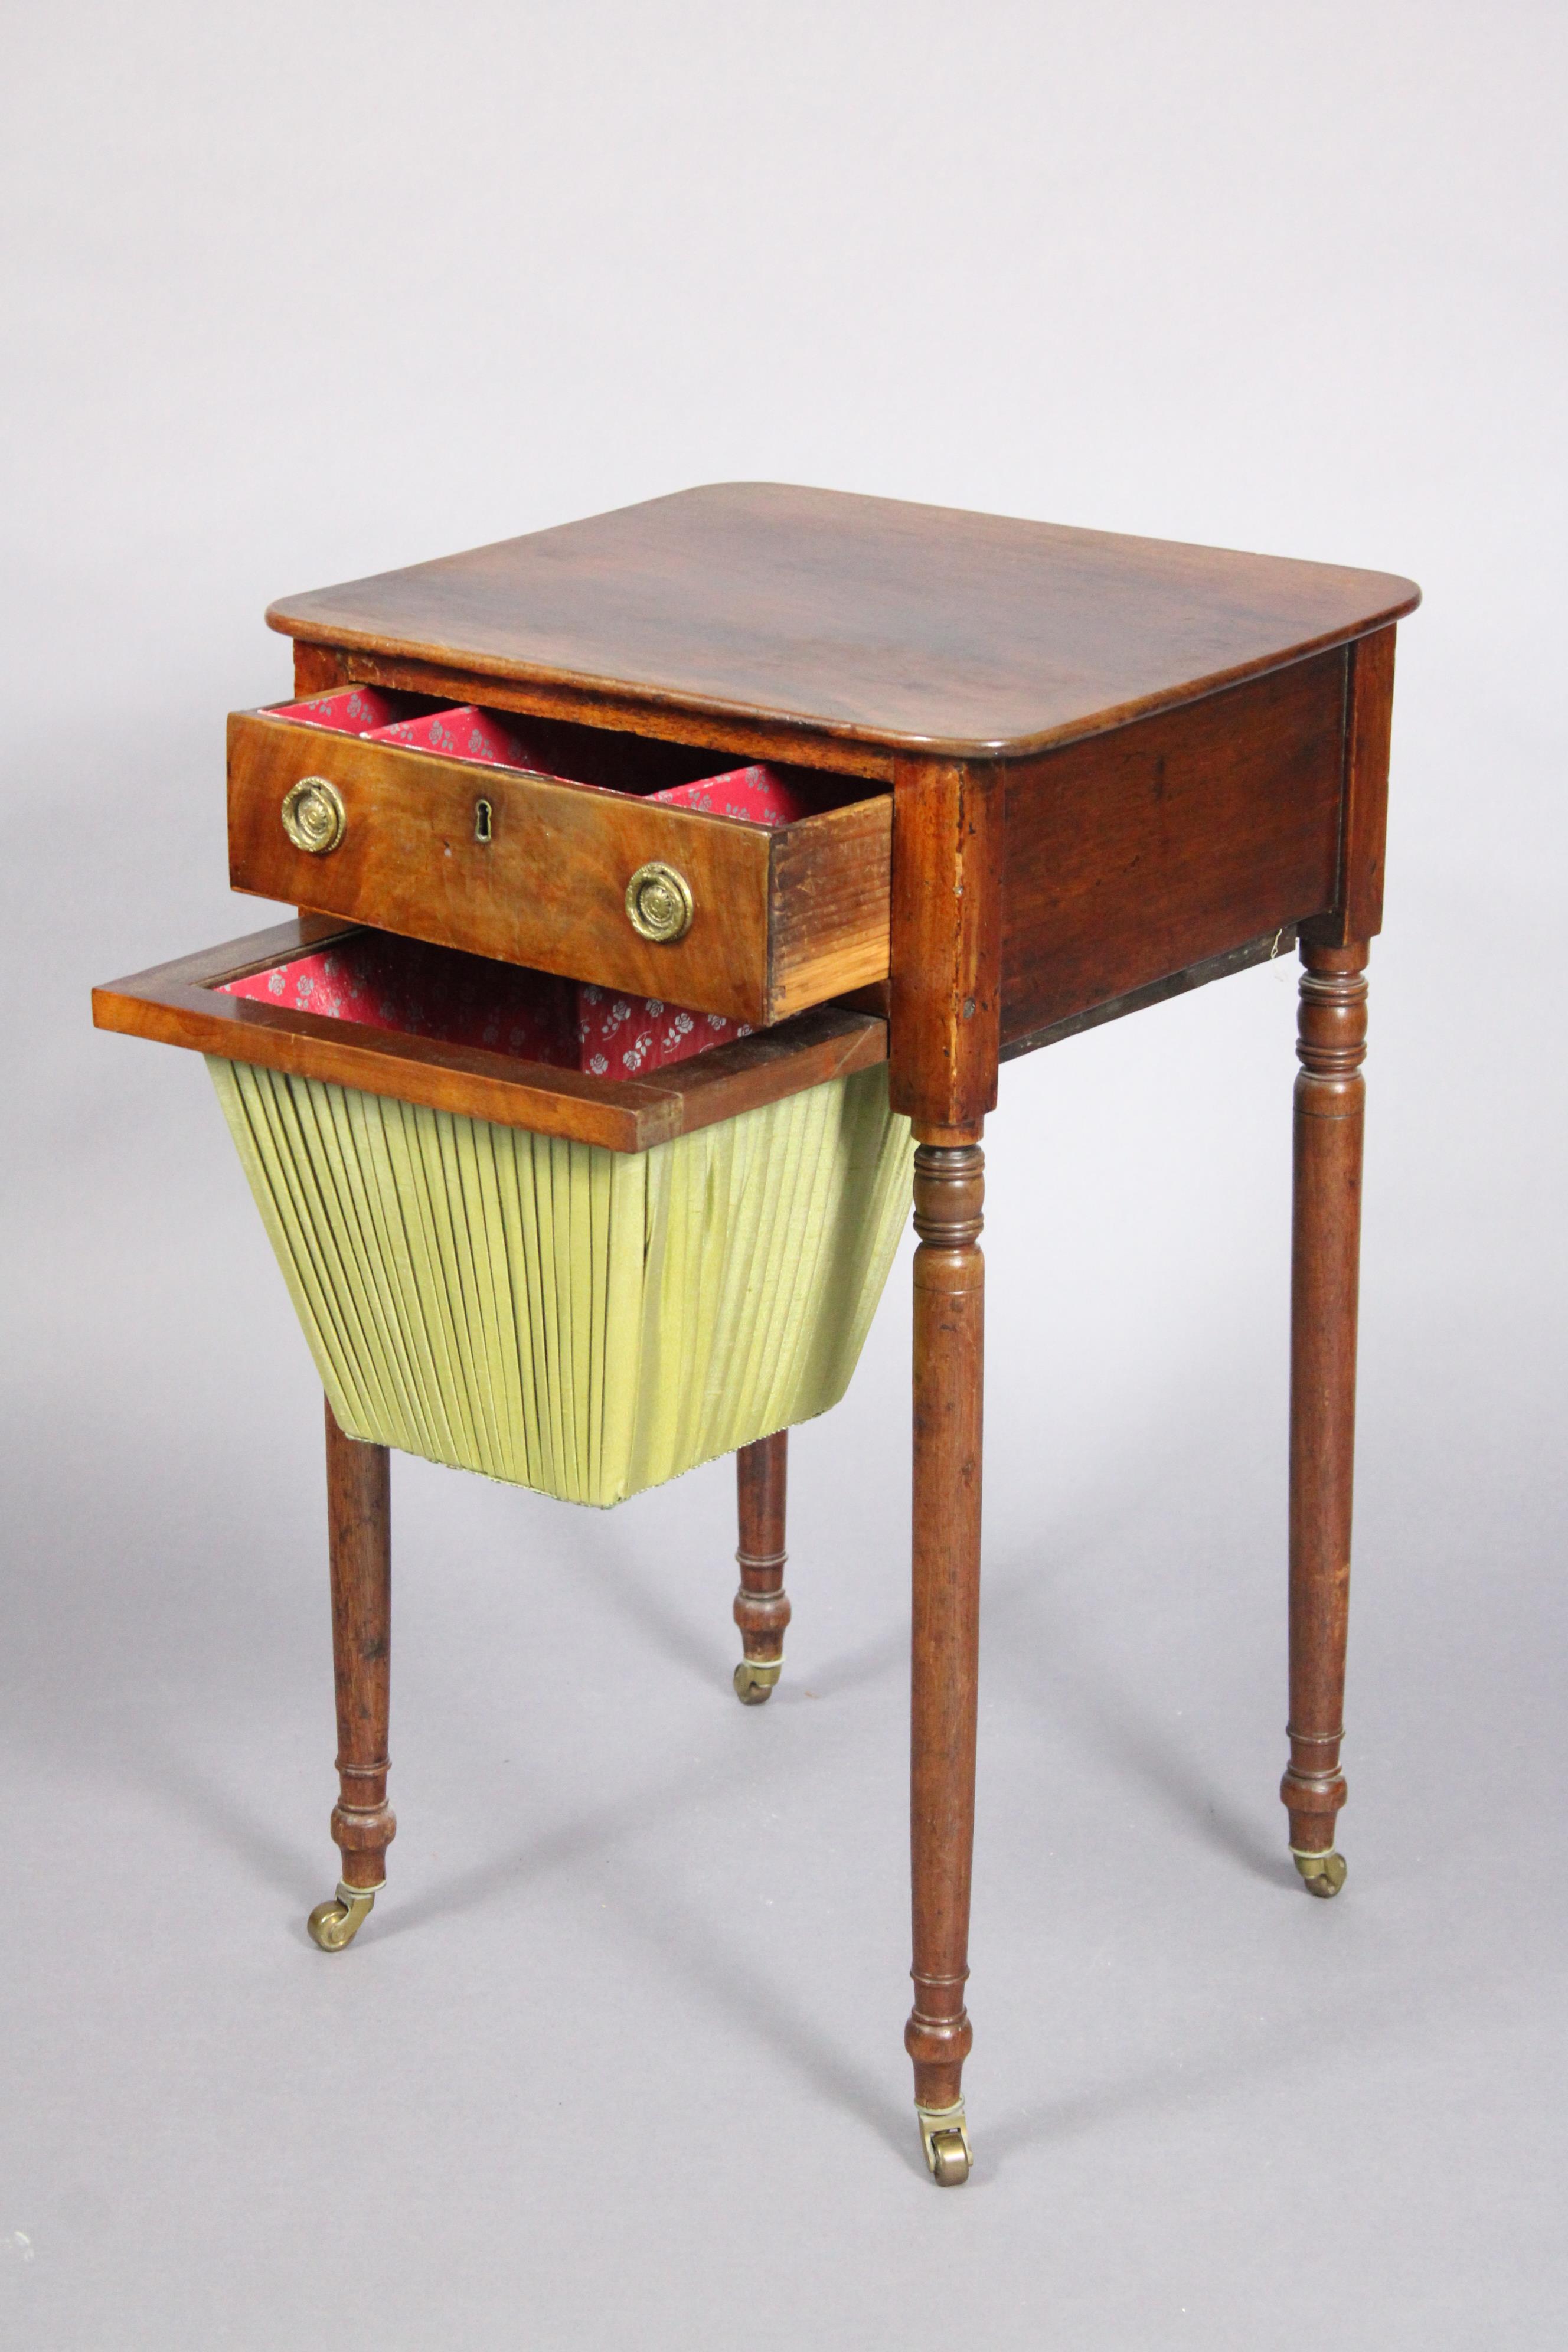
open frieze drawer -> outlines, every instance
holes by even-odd
[[[863,778],[726,768],[721,755],[361,688],[230,717],[228,746],[230,879],[236,888],[418,939],[763,1026],[889,976],[891,799]],[[778,787],[771,815],[756,787],[759,776]]]

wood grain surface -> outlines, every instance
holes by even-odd
[[[1367,1031],[1367,945],[1353,941],[1339,947],[1302,942],[1294,1121],[1289,1475],[1289,1760],[1281,1787],[1294,1850],[1312,1853],[1331,1852],[1347,1786],[1341,1769],[1352,1537],[1364,1085],[1362,1070]]]
[[[1006,769],[1007,881],[1002,978],[1002,1034],[1005,1045],[1143,988],[1332,906],[1336,890],[1343,763],[1346,656],[1335,650],[1173,712]]]
[[[1005,863],[1003,774],[997,764],[900,761],[895,779],[890,972],[891,1092],[895,1108],[914,1118],[922,1140],[965,1140],[996,1100]]]
[[[890,794],[879,793],[773,831],[770,836],[768,1021],[772,1021],[863,986],[887,980],[889,969],[889,912],[893,803]]]
[[[736,1454],[739,1586],[732,1603],[733,1616],[742,1634],[743,1658],[767,1665],[782,1661],[784,1635],[793,1612],[784,1587],[788,1432],[783,1430],[740,1449]]]
[[[384,1883],[384,1852],[395,1833],[395,1818],[387,1801],[391,1619],[390,1472],[388,1448],[351,1439],[341,1430],[328,1402],[325,1407],[328,1516],[333,1660],[338,1738],[339,1798],[331,1818],[331,1834],[340,1849],[343,1885],[374,1891]]]
[[[977,1142],[952,1148],[920,1145],[914,1166],[913,1413],[910,1822],[914,2002],[904,2037],[914,2065],[916,2102],[931,2107],[950,2107],[961,2096],[963,2066],[973,2039],[965,2004],[974,1810],[979,1647],[984,1350],[984,1266],[978,1242],[983,1222],[984,1155]]]
[[[662,710],[784,726],[831,740],[965,757],[1029,753],[1174,704],[1389,623],[1419,601],[1413,583],[1384,574],[772,483],[727,483],[702,488],[275,604],[268,622],[295,639],[608,699],[631,726]]]

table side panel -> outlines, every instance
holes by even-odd
[[[1347,652],[1338,648],[1187,707],[1006,768],[1006,862],[1002,1034],[1005,1044],[1140,989],[1333,905],[1337,886],[1345,752]]]

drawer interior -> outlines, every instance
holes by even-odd
[[[637,1060],[641,1034],[631,1003],[534,971],[347,924],[303,917],[94,989],[96,1026],[461,1115],[631,1152],[647,1148],[886,1060],[886,1023],[846,1006],[824,1003],[754,1034],[691,1015],[670,1018],[675,1042],[665,1061]],[[616,1037],[582,1030],[584,1015],[618,1025]]]
[[[575,1069],[616,1083],[647,1075],[752,1033],[744,1024],[367,928],[219,984],[224,994],[395,1034],[488,1050],[557,1068]]]
[[[268,716],[384,745],[498,767],[775,828],[875,794],[879,787],[865,780],[770,762],[736,767],[721,754],[555,721],[374,687],[353,687],[270,708]]]

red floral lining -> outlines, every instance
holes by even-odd
[[[416,1035],[616,1078],[641,1076],[749,1032],[746,1024],[384,933],[364,932],[331,948],[226,984],[223,992],[387,1032]]]
[[[531,742],[528,719],[466,705],[425,708],[421,698],[372,688],[355,688],[278,708],[271,715],[372,740],[534,773],[559,774],[540,744]],[[795,822],[841,797],[841,788],[825,778],[815,787],[767,763],[756,763],[647,795],[651,800],[770,826]]]

